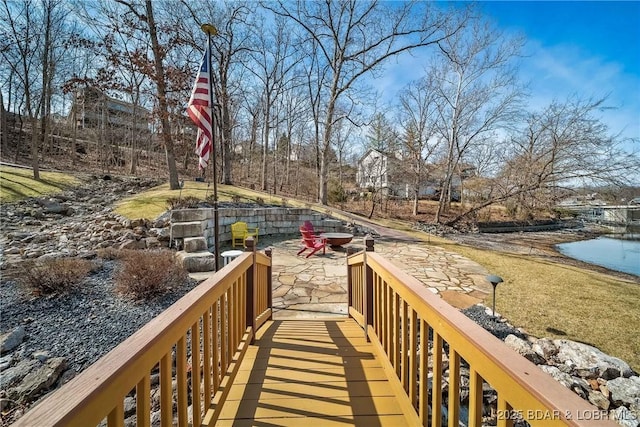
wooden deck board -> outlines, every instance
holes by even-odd
[[[221,420],[215,425],[219,427],[225,427],[229,426],[238,427],[258,426],[263,427],[282,427],[311,426],[334,427],[349,425],[347,426],[366,427],[394,427],[407,426],[408,424],[405,417],[401,415],[391,415],[373,416],[369,415],[367,416],[359,416],[337,417],[326,416],[320,417],[307,417],[303,418],[299,417],[266,418],[260,419]]]
[[[379,362],[375,359],[372,346],[365,340],[362,329],[352,320],[305,320],[271,321],[258,331],[255,344],[249,347],[228,396],[216,426],[269,426],[326,425],[389,426],[408,425],[407,421]]]

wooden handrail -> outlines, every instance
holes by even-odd
[[[133,394],[137,399],[136,421],[138,426],[150,426],[153,404],[150,377],[159,371],[161,426],[213,425],[229,387],[224,386],[232,381],[249,342],[253,339],[255,330],[246,319],[270,317],[270,307],[265,307],[268,290],[262,289],[271,281],[265,275],[270,272],[271,258],[254,250],[242,255],[199,285],[99,360],[17,420],[15,426],[95,426],[106,418],[108,426],[124,426],[124,398]],[[177,410],[173,409],[173,392],[177,394]],[[258,296],[258,303],[248,300],[249,294]],[[188,406],[192,407],[192,417],[196,422],[188,419]],[[253,273],[254,281],[248,280],[249,271]],[[174,381],[178,384],[176,390],[171,386]],[[246,290],[251,281],[252,291]]]
[[[499,426],[510,426],[517,419],[524,419],[533,425],[614,426],[599,410],[566,388],[540,369],[430,291],[419,281],[398,268],[381,256],[372,251],[354,254],[347,258],[348,272],[349,313],[361,326],[378,351],[378,356],[385,360],[387,375],[392,377],[397,396],[403,396],[405,409],[413,410],[419,425],[441,426],[443,397],[439,388],[446,370],[443,363],[444,344],[448,345],[449,388],[447,413],[450,425],[457,425],[460,411],[460,370],[465,360],[470,372],[468,426],[481,426],[483,406],[483,382],[488,383],[498,394],[496,413]],[[431,382],[438,392],[428,390],[427,370],[432,370]],[[366,306],[371,307],[368,315]],[[432,368],[428,367],[430,357]],[[429,357],[430,342],[432,351]]]

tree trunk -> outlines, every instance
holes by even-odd
[[[183,168],[186,172],[188,168],[189,158],[191,155],[191,153],[188,149],[185,153],[183,160]]]
[[[267,168],[268,146],[268,137],[269,133],[268,120],[268,116],[266,116],[265,119],[264,132],[263,139],[261,171],[261,190],[266,192],[267,188]]]
[[[172,138],[169,120],[169,111],[166,96],[166,86],[164,69],[162,62],[163,56],[161,47],[159,45],[156,26],[153,13],[152,0],[146,0],[147,22],[149,29],[154,57],[155,73],[156,86],[157,86],[164,146],[169,175],[169,185],[171,190],[176,190],[180,188]]]
[[[72,132],[71,149],[71,155],[72,165],[75,165],[77,160],[77,152],[76,154],[77,141],[77,96],[74,101],[72,119],[72,124],[73,128]]]
[[[369,219],[371,219],[374,213],[376,206],[376,191],[372,192],[371,200],[372,202],[371,209],[367,217]]]
[[[222,153],[222,167],[223,171],[222,176],[224,185],[232,185],[232,175],[231,152],[231,139],[232,134],[231,129],[231,119],[228,102],[224,102],[222,109],[222,126],[220,146]],[[225,87],[225,98],[227,98]]]
[[[285,179],[282,183],[288,187],[290,184],[290,164],[292,151],[291,148],[291,133],[292,131],[290,127],[288,130],[287,145],[286,154],[285,175]]]
[[[6,112],[4,108],[4,102],[2,94],[2,91],[0,91],[0,131],[1,137],[0,146],[2,147],[2,151],[6,153],[8,149],[8,127],[6,115]]]
[[[136,174],[137,162],[137,152],[136,154],[137,146],[136,136],[137,132],[137,112],[136,108],[137,106],[137,102],[134,103],[132,122],[131,142],[130,163],[130,167],[129,172],[132,176]]]
[[[34,117],[30,118],[31,124],[32,137],[31,144],[31,159],[32,163],[33,175],[35,180],[40,180],[39,167],[39,143],[38,126],[37,119]]]
[[[18,131],[16,145],[16,149],[14,159],[14,163],[18,163],[20,152],[22,146],[24,123],[21,115],[17,115],[20,123]]]
[[[265,102],[264,122],[263,127],[263,141],[261,179],[261,187],[262,191],[267,191],[267,163],[268,155],[269,139],[270,129],[269,125],[270,119],[270,99],[267,91]]]
[[[328,163],[329,151],[331,139],[332,124],[335,110],[335,94],[331,99],[328,105],[327,114],[325,120],[323,140],[320,165],[320,174],[319,193],[320,203],[323,205],[328,205],[328,171],[329,167]],[[334,77],[334,87],[333,92],[335,93],[337,85]]]

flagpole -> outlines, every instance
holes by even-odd
[[[208,45],[207,45],[209,61],[208,67],[209,75],[210,110],[212,122],[211,139],[211,152],[213,189],[214,221],[214,242],[215,270],[219,271],[219,260],[220,256],[219,239],[219,219],[218,206],[216,160],[216,148],[215,150],[216,140],[217,118],[214,112],[213,72],[212,67],[211,37],[217,34],[217,30],[212,24],[204,24],[200,27],[208,36]]]

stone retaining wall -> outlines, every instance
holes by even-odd
[[[311,221],[316,228],[328,232],[344,232],[342,222],[328,217],[310,209],[302,208],[267,207],[263,208],[218,208],[219,224],[219,242],[231,241],[231,224],[240,221],[246,222],[249,228],[258,227],[259,236],[297,234],[304,221]],[[214,246],[214,208],[200,208],[198,209],[185,209],[171,211],[172,238],[177,239],[185,237],[191,237],[181,232],[179,227],[172,227],[177,223],[200,223],[209,248]]]

